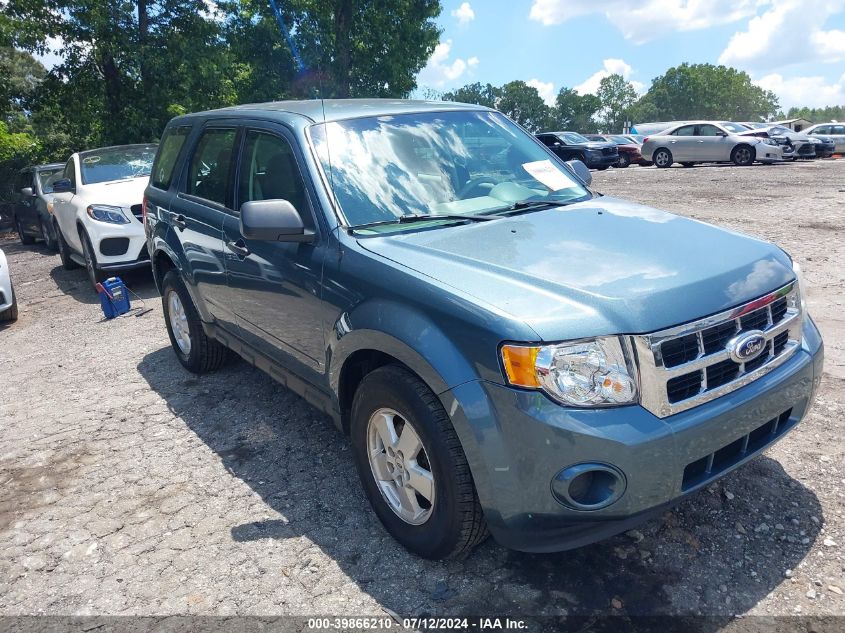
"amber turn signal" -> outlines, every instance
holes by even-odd
[[[540,384],[535,368],[536,361],[540,348],[536,347],[511,345],[504,345],[501,350],[504,367],[509,383],[515,386],[530,388],[538,388]]]

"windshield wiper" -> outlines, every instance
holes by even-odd
[[[407,224],[424,221],[441,220],[480,222],[493,220],[494,218],[475,215],[449,214],[411,214],[402,216],[392,220],[386,220],[366,223],[348,227],[349,232],[353,231],[380,226],[402,224]]]
[[[488,212],[487,215],[498,215],[507,213],[527,210],[538,207],[561,207],[570,205],[580,201],[580,199],[567,201],[553,200],[541,200],[525,199],[513,203],[505,207]]]

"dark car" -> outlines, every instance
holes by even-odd
[[[536,135],[538,139],[560,158],[564,160],[580,160],[591,168],[603,170],[616,164],[619,159],[617,144],[604,141],[592,141],[575,132],[563,131],[561,132],[547,132]]]
[[[13,193],[14,199],[12,212],[14,225],[22,243],[26,245],[32,244],[37,238],[42,239],[51,250],[57,250],[57,238],[53,230],[52,211],[53,182],[60,178],[64,164],[50,164],[25,168],[18,173],[15,189]]]
[[[474,104],[373,100],[280,101],[175,117],[164,131],[144,198],[145,230],[166,327],[178,362],[196,374],[220,368],[231,349],[327,414],[349,438],[361,486],[386,530],[411,551],[429,558],[461,557],[490,534],[509,548],[547,552],[575,547],[610,536],[656,514],[742,465],[797,426],[809,408],[822,375],[823,349],[819,333],[806,311],[799,269],[783,250],[767,242],[591,191],[590,173],[581,162],[565,163],[503,114]],[[355,491],[315,488],[323,503]],[[320,463],[302,463],[319,477]]]
[[[601,141],[613,143],[618,147],[619,158],[614,167],[621,168],[625,168],[632,164],[638,164],[644,166],[648,166],[652,164],[643,158],[640,150],[641,145],[622,135],[612,135],[588,134],[584,136],[593,141]]]

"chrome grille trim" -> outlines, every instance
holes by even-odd
[[[799,290],[795,281],[765,296],[737,307],[703,319],[648,334],[631,337],[637,356],[639,366],[641,401],[642,406],[661,419],[700,405],[732,392],[764,376],[790,358],[800,347],[803,316],[801,309]],[[762,355],[768,355],[767,359],[758,367],[746,372],[744,363],[739,364],[737,376],[725,383],[713,388],[707,388],[707,369],[719,363],[730,359],[730,354],[725,347],[709,354],[705,353],[703,334],[708,329],[734,321],[736,334],[742,331],[741,318],[760,310],[766,310],[766,325],[759,328],[766,340],[766,350]],[[662,348],[663,343],[691,335],[696,337],[698,352],[697,358],[669,367],[664,366]],[[668,391],[668,383],[672,378],[700,372],[700,387],[698,392],[687,398],[671,403]],[[772,305],[782,298],[786,300],[786,311],[780,321],[773,323]],[[779,354],[774,354],[774,338],[783,332],[788,332],[788,339]]]

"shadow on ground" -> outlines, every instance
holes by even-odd
[[[62,292],[82,303],[90,304],[99,303],[99,299],[91,284],[86,269],[80,268],[66,271],[60,263],[50,271],[50,276]],[[112,272],[112,276],[120,277],[126,285],[136,295],[129,294],[134,308],[138,297],[152,305],[149,301],[157,299],[159,295],[153,280],[151,269],[145,268]]]
[[[503,549],[490,539],[464,561],[432,562],[412,556],[387,535],[372,512],[358,482],[347,441],[325,417],[259,371],[238,360],[213,375],[196,377],[182,370],[169,347],[148,354],[137,367],[152,389],[166,400],[170,409],[221,459],[227,470],[250,486],[272,510],[285,517],[230,526],[233,543],[306,536],[340,567],[361,589],[399,617],[428,615],[573,616],[620,615],[626,617],[673,614],[714,616],[685,629],[713,631],[754,606],[784,580],[784,570],[793,568],[805,557],[819,530],[810,517],[822,518],[816,495],[788,476],[777,462],[763,456],[638,531],[570,552],[534,556]],[[554,630],[554,621],[544,620],[541,628]]]

